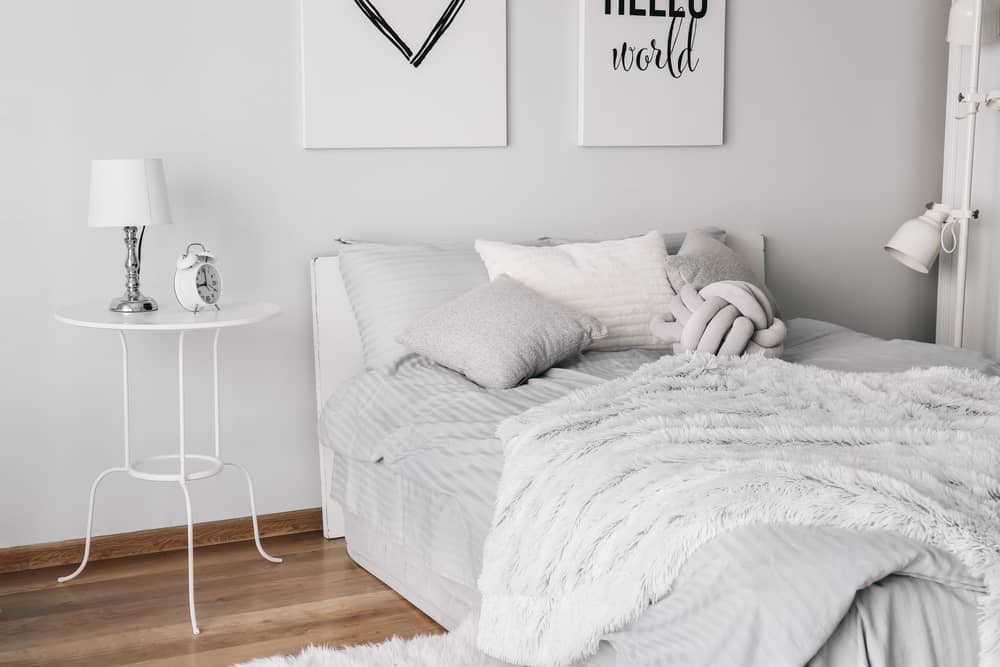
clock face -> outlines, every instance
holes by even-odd
[[[208,264],[204,264],[198,268],[196,276],[196,287],[199,297],[207,304],[211,305],[216,304],[219,298],[221,290],[221,281],[218,273],[214,266]]]

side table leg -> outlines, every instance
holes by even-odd
[[[195,607],[194,588],[194,568],[193,545],[193,526],[191,505],[189,492],[185,481],[181,480],[179,484],[184,494],[186,510],[187,526],[188,579],[189,611],[193,635],[200,635],[200,630],[197,623]]]
[[[102,480],[109,475],[116,472],[127,472],[127,468],[123,467],[114,467],[104,471],[94,480],[90,493],[86,535],[85,542],[85,549],[81,563],[75,571],[69,575],[57,578],[59,583],[63,583],[73,579],[83,572],[87,564],[89,559],[92,537],[92,530],[95,499],[97,489]]]
[[[238,469],[243,472],[247,482],[250,501],[251,517],[255,543],[258,551],[263,558],[274,563],[281,563],[283,559],[269,555],[263,548],[261,544],[252,483],[251,477],[249,473],[243,466],[233,463],[225,463],[224,466],[231,466]]]

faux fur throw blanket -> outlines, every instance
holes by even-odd
[[[722,532],[747,524],[778,523],[892,531],[951,552],[988,586],[979,613],[982,664],[1000,665],[1000,380],[965,370],[938,368],[894,374],[839,373],[755,356],[731,359],[688,355],[663,358],[624,378],[579,391],[502,423],[498,431],[506,452],[493,526],[487,540],[479,586],[483,599],[477,643],[487,654],[522,665],[564,665],[595,652],[602,634],[622,628],[655,601],[669,594],[675,577],[691,553]]]

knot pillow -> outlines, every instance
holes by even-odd
[[[784,322],[777,317],[777,309],[765,291],[751,283],[740,281],[722,281],[709,284],[699,291],[691,284],[684,285],[670,303],[670,313],[653,319],[650,328],[653,335],[673,345],[674,352],[702,352],[723,356],[737,356],[745,354],[760,354],[770,357],[780,356],[787,331]]]

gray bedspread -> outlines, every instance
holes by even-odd
[[[655,603],[630,626],[609,633],[596,662],[602,665],[779,664],[800,665],[811,658],[816,665],[870,664],[949,665],[975,664],[977,646],[974,601],[978,585],[949,556],[896,536],[780,526],[761,526],[732,532],[712,542],[688,562],[673,594]],[[474,588],[503,460],[494,429],[501,420],[585,386],[625,375],[657,357],[653,352],[629,351],[589,353],[517,388],[503,391],[482,390],[458,375],[418,357],[407,358],[392,375],[370,371],[339,390],[328,403],[321,420],[322,443],[358,463],[354,475],[334,474],[333,495],[347,510],[383,526],[387,536],[443,576]],[[839,370],[903,370],[916,366],[953,365],[1000,375],[999,365],[976,353],[905,341],[883,341],[826,323],[802,319],[790,321],[784,359]]]

